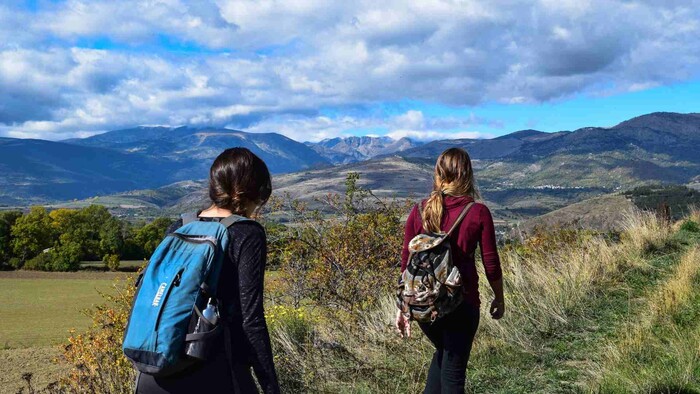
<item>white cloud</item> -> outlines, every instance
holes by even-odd
[[[577,94],[600,95],[639,90],[695,78],[700,72],[700,1],[676,2],[578,0],[501,1],[368,1],[347,2],[300,0],[136,1],[72,0],[46,4],[34,13],[0,4],[0,133],[57,139],[138,124],[236,125],[254,131],[278,131],[298,139],[309,140],[383,126],[394,135],[456,133],[474,130],[474,122],[418,118],[419,111],[403,113],[403,118],[389,119],[374,114],[325,117],[318,115],[321,108],[371,107],[379,103],[411,100],[464,107],[484,103],[535,103],[565,98]],[[100,41],[105,50],[78,48]]]

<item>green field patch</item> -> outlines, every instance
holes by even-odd
[[[85,330],[90,323],[90,319],[84,316],[81,311],[103,302],[99,292],[112,292],[112,280],[120,274],[98,273],[91,275],[87,273],[65,273],[23,272],[4,272],[0,277],[0,297],[3,301],[0,306],[0,348],[5,349],[25,348],[65,343],[69,329]]]

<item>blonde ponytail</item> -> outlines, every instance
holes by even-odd
[[[425,204],[422,215],[423,221],[423,226],[427,231],[435,233],[439,232],[444,209],[444,197],[441,191],[433,190],[430,195]]]
[[[439,157],[436,163],[434,177],[433,189],[422,210],[422,215],[423,227],[426,231],[434,233],[439,233],[442,220],[444,213],[444,195],[457,196],[470,196],[476,199],[480,197],[479,193],[474,180],[472,167],[470,158],[468,154],[464,149],[458,148],[450,148],[442,153]]]

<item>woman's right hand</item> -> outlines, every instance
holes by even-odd
[[[410,320],[405,317],[401,310],[397,310],[395,322],[395,327],[397,331],[402,338],[410,338]]]

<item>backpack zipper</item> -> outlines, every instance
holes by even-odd
[[[172,233],[167,235],[170,236],[175,237],[185,242],[194,243],[199,244],[206,243],[212,246],[212,247],[216,247],[216,239],[212,237],[204,236],[192,235],[176,233]]]
[[[172,288],[179,286],[184,268],[181,268],[176,274],[173,279],[168,286],[166,291],[161,300],[161,305],[158,314],[154,329],[154,331],[157,331],[160,323],[164,307],[168,297],[171,292]]]

